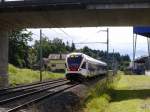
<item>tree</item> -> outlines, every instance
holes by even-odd
[[[29,57],[28,53],[30,46],[29,47],[28,42],[32,41],[32,33],[27,31],[26,29],[21,29],[23,30],[19,30],[13,31],[9,37],[9,63],[10,63],[18,67],[29,67],[29,66],[28,55]]]
[[[76,50],[75,45],[72,41],[71,48],[71,52],[75,51]]]
[[[42,40],[42,47],[41,45],[42,49],[43,57],[46,58],[50,55],[48,54],[55,53],[66,53],[67,52],[65,43],[60,39],[58,38],[54,38],[52,41],[47,38],[49,37],[43,37]],[[37,56],[37,63],[39,61],[40,57],[40,41],[36,40],[38,41],[35,41],[34,48],[36,50]]]
[[[50,42],[47,37],[43,37],[42,40],[41,44],[43,45],[41,45],[42,49],[42,53],[43,57],[48,57],[49,53],[52,52],[51,40]],[[37,59],[35,60],[39,61],[40,59],[40,40],[36,40],[34,45],[33,48],[34,48],[37,55]]]
[[[66,49],[69,53],[71,51],[71,47],[69,46],[69,42],[67,41],[66,45]]]
[[[33,69],[33,65],[37,63],[36,62],[37,57],[35,49],[32,47],[30,47],[28,53],[28,61],[31,69],[32,67]]]
[[[52,42],[53,46],[55,46],[56,49],[54,50],[56,54],[57,53],[62,53],[66,52],[66,46],[64,42],[63,43],[62,39],[56,38],[54,38]]]
[[[115,64],[116,62],[119,67],[119,69],[123,70],[128,67],[130,61],[130,57],[127,55],[120,55],[120,53],[110,53],[108,54],[109,56],[108,63],[109,69],[112,69],[113,59],[113,55],[115,59],[114,58]],[[107,62],[107,56],[107,52],[98,50],[93,50],[89,48],[86,46],[82,49],[81,48],[81,52],[82,52],[96,59],[99,59],[105,62]]]

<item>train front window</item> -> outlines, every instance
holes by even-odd
[[[82,61],[83,57],[80,55],[74,55],[70,56],[67,60],[69,69],[73,71],[77,71]]]

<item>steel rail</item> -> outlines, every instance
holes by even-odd
[[[36,99],[34,99],[21,105],[19,105],[13,108],[6,111],[7,112],[14,112],[22,108],[34,103],[38,103],[38,102],[47,98],[51,96],[51,97],[59,93],[65,92],[64,91],[74,87],[79,84],[74,84],[70,86],[62,89],[54,92],[55,93],[50,93],[46,95],[40,97]]]
[[[51,89],[62,86],[63,85],[65,85],[69,82],[71,81],[64,81],[64,82],[53,85],[49,85],[51,86],[49,87],[35,91],[24,94],[22,94],[18,96],[13,97],[6,99],[0,101],[0,105],[3,105],[14,101],[28,96],[38,93]]]
[[[52,82],[60,80],[64,80],[65,78],[61,79],[57,79],[53,80],[48,80],[41,82],[36,82],[28,84],[16,86],[17,87],[9,87],[1,89],[0,88],[0,92],[5,91],[12,89],[15,89],[25,87],[39,84],[46,83],[51,81]]]
[[[14,89],[13,91],[10,91],[10,88],[9,91],[4,91],[4,92],[0,93],[1,96],[0,97],[3,97],[2,95],[4,95],[4,96],[8,94],[16,93],[16,92],[24,91],[24,90],[29,90],[34,88],[40,87],[48,84],[54,84],[55,83],[66,81],[65,79],[61,79],[62,80],[48,81],[43,83],[40,83],[40,84],[34,84],[35,85],[25,86],[25,87],[15,88],[15,89],[13,88],[11,90]],[[15,90],[16,89],[16,90]]]

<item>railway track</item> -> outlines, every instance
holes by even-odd
[[[32,84],[21,85],[14,87],[9,87],[1,89],[0,90],[0,96],[2,92],[3,93],[5,91],[10,91],[14,89],[18,89],[26,87],[30,87],[36,85],[42,84],[50,82],[54,83],[52,82],[57,82],[61,80],[67,80],[65,79],[58,79],[54,80],[49,80],[41,82],[31,83]]]
[[[21,86],[16,87],[12,88],[7,88],[0,90],[0,112],[13,112],[23,108],[34,103],[36,103],[46,98],[54,95],[64,91],[73,87],[79,84],[77,83],[71,84],[70,81],[69,81],[65,79],[58,79],[60,80],[56,80],[46,81],[42,83],[37,83]]]
[[[24,92],[28,92],[32,91],[37,88],[38,89],[40,87],[50,84],[52,84],[60,82],[66,81],[66,79],[59,79],[57,80],[50,80],[43,82],[36,83],[25,85],[14,87],[2,89],[0,91],[0,96],[8,96],[6,95],[17,94],[18,92],[18,95],[21,91],[21,93]],[[1,97],[0,98],[0,100],[2,100]]]

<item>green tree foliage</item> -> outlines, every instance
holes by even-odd
[[[52,52],[51,46],[52,47],[50,44],[51,42],[52,41],[48,40],[49,39],[45,37],[45,38],[42,39],[42,43],[41,48],[42,46],[42,51],[43,57],[48,57],[49,53]],[[35,50],[37,56],[37,60],[41,59],[40,58],[40,41],[38,40],[36,40],[34,46],[33,47]]]
[[[28,51],[28,58],[29,66],[27,67],[32,68],[33,68],[33,65],[36,64],[37,55],[36,54],[36,50],[32,47],[30,47]]]
[[[28,52],[30,48],[30,45],[29,47],[28,42],[32,41],[32,33],[27,31],[28,30],[15,30],[17,31],[13,31],[9,37],[9,63],[10,63],[16,66],[21,67],[29,67],[29,61],[28,59],[29,55],[28,53],[30,52]]]
[[[75,45],[72,41],[71,48],[71,52],[75,51],[76,50]]]
[[[129,66],[129,62],[131,61],[129,56],[127,55],[120,55],[120,53],[109,53],[108,59],[109,58],[107,61],[107,52],[105,51],[106,52],[98,50],[93,50],[89,48],[86,46],[82,49],[81,48],[81,52],[82,52],[94,58],[107,62],[108,61],[109,70],[110,69],[112,69],[113,63],[117,64],[117,65],[120,70],[124,70],[125,69]],[[114,61],[113,59],[114,56]]]
[[[66,52],[70,51],[71,47],[70,49],[69,42],[66,46],[65,43],[61,40],[63,39],[56,38],[55,37],[52,41],[47,38],[48,37],[43,37],[42,42],[42,47],[41,45],[43,53],[43,57],[47,58],[49,55],[49,54],[54,53],[68,53]],[[36,50],[37,56],[37,60],[41,59],[40,58],[40,41],[36,40],[38,41],[35,41],[34,48]]]
[[[67,41],[66,45],[66,49],[69,53],[71,50],[71,49],[69,45],[69,42]]]

